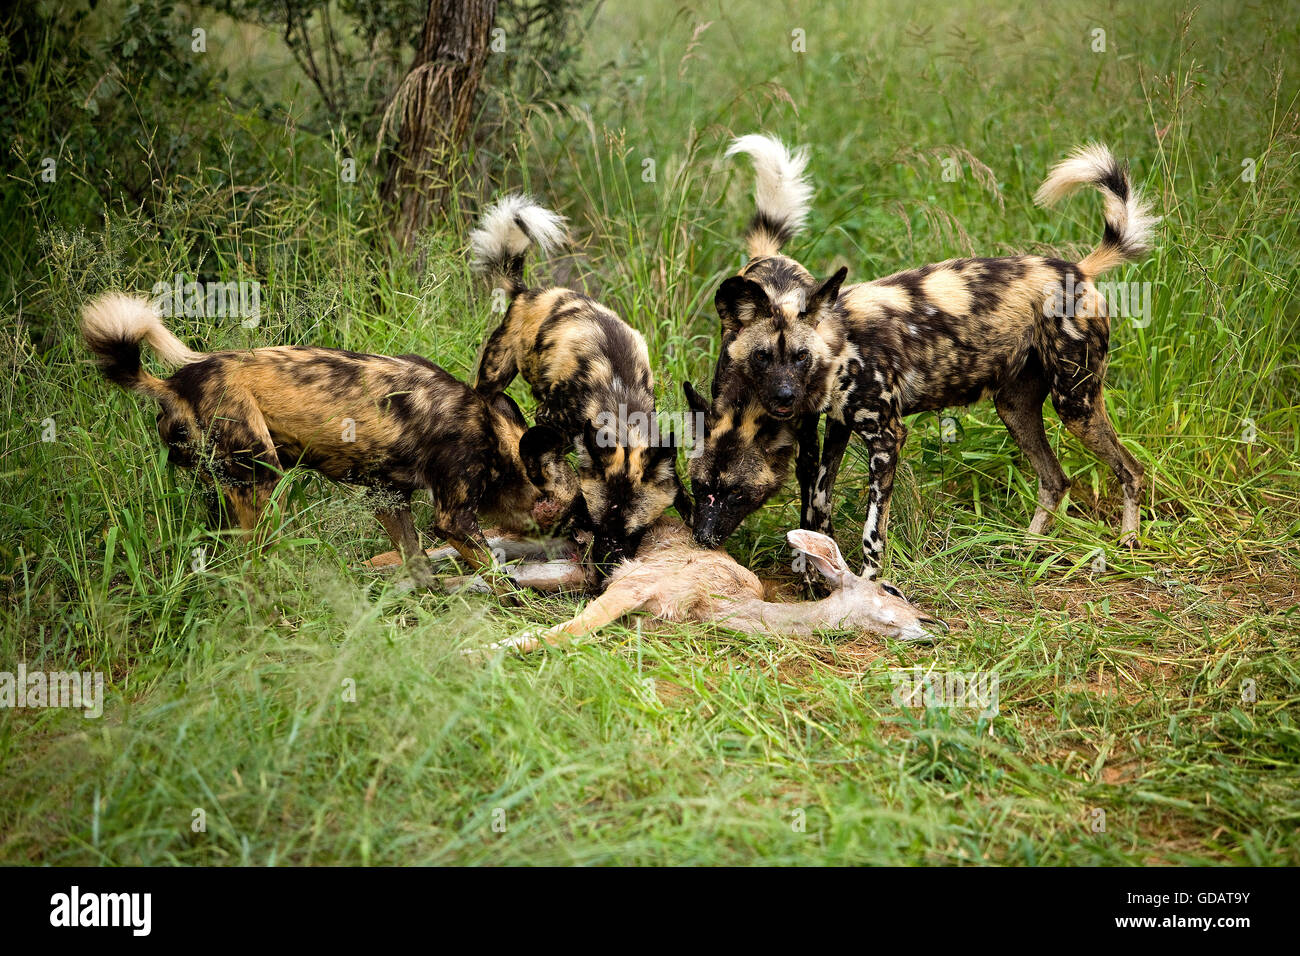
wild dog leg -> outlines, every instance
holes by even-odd
[[[814,488],[820,452],[818,430],[818,415],[804,415],[800,421],[797,436],[798,447],[795,470],[800,490],[801,502],[800,519],[802,523],[800,527],[812,528],[811,522],[816,519],[813,508]]]
[[[497,560],[489,543],[478,523],[476,508],[466,508],[452,513],[438,528],[450,545],[455,548],[468,565],[482,576],[494,594],[500,597],[512,597],[519,589],[518,584]]]
[[[1044,532],[1068,490],[1068,481],[1047,439],[1042,416],[1042,406],[1049,388],[1040,375],[1023,375],[994,395],[995,409],[1015,442],[1029,460],[1039,480],[1036,510],[1026,533],[1026,538],[1032,538]]]
[[[409,506],[377,510],[376,515],[386,530],[392,542],[402,556],[404,566],[417,586],[423,588],[432,588],[436,582],[431,563],[420,546],[418,535]]]
[[[898,456],[906,437],[906,429],[896,411],[881,412],[879,421],[864,421],[859,427],[859,433],[866,444],[869,457],[869,478],[868,511],[863,530],[864,569],[861,577],[872,580],[879,573],[886,550],[888,517]]]
[[[847,426],[828,417],[826,421],[825,440],[820,450],[820,461],[814,463],[810,474],[804,472],[804,435],[800,434],[799,460],[802,513],[800,527],[817,531],[828,536],[832,536],[833,491],[836,477],[852,431]],[[815,597],[824,597],[830,592],[825,579],[810,566],[805,566],[803,572],[804,591]],[[815,443],[816,428],[814,419],[812,434]]]
[[[274,493],[282,469],[266,422],[256,402],[238,390],[232,390],[225,398],[222,420],[214,432],[218,437],[220,480],[225,499],[241,529],[254,535],[254,547],[265,548],[270,529],[257,532],[257,526]]]
[[[1140,519],[1139,505],[1144,468],[1119,440],[1108,418],[1102,393],[1098,390],[1091,402],[1074,405],[1057,402],[1057,408],[1066,427],[1099,459],[1110,466],[1123,488],[1123,511],[1120,542],[1123,547],[1136,546]]]
[[[1052,400],[1063,423],[1095,456],[1110,467],[1122,486],[1124,500],[1120,544],[1131,548],[1136,544],[1140,518],[1139,505],[1144,468],[1119,440],[1108,417],[1103,389],[1104,376],[1107,366],[1108,324],[1103,321],[1090,324],[1082,341],[1062,340],[1060,354],[1055,356],[1052,384]]]
[[[819,465],[811,498],[812,508],[810,513],[805,515],[802,527],[833,537],[833,495],[839,469],[852,434],[851,428],[845,423],[828,417]]]
[[[479,394],[490,397],[504,391],[518,373],[518,369],[508,331],[511,315],[508,311],[505,319],[488,338],[485,342],[476,368],[473,387]]]

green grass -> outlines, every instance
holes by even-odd
[[[1300,863],[1300,616],[1300,416],[1297,5],[1039,4],[832,2],[808,4],[606,2],[583,45],[595,81],[584,100],[562,104],[494,103],[508,122],[469,157],[451,218],[409,260],[388,248],[369,162],[355,185],[339,182],[338,158],[367,144],[248,113],[215,94],[202,120],[236,151],[255,143],[266,175],[245,182],[226,154],[153,186],[148,201],[89,205],[85,185],[122,174],[66,160],[56,185],[8,180],[3,338],[0,669],[100,669],[109,682],[102,720],[58,710],[0,710],[0,861],[62,864],[591,863]],[[523,185],[572,218],[579,241],[574,257],[536,270],[588,285],[648,335],[664,408],[682,408],[681,381],[706,386],[717,343],[712,291],[738,265],[752,182],[746,167],[721,160],[729,136],[757,129],[813,146],[814,216],[791,252],[821,274],[843,262],[861,280],[956,254],[1087,250],[1101,233],[1095,194],[1043,212],[1029,198],[1049,166],[1082,140],[1101,139],[1127,159],[1165,219],[1152,257],[1109,278],[1153,283],[1151,324],[1116,321],[1107,396],[1118,431],[1148,469],[1140,547],[1116,549],[1120,497],[1111,476],[1050,418],[1049,433],[1074,484],[1069,509],[1034,550],[1018,547],[1034,503],[1034,479],[988,403],[952,412],[958,440],[943,443],[939,415],[914,418],[895,497],[889,577],[954,628],[947,641],[927,649],[856,635],[801,641],[745,637],[705,627],[627,624],[573,648],[524,659],[469,660],[458,651],[572,612],[573,601],[540,597],[508,610],[490,598],[405,594],[350,567],[389,544],[355,491],[296,478],[293,510],[265,556],[211,535],[189,476],[167,470],[150,405],[115,391],[93,372],[74,331],[86,295],[197,272],[262,281],[265,313],[254,331],[233,320],[179,319],[175,331],[197,348],[306,342],[378,352],[419,351],[465,377],[494,314],[465,263],[465,231],[485,199]],[[999,715],[894,706],[889,670],[909,666],[1000,675]],[[736,558],[777,575],[788,565],[781,532],[798,520],[794,482],[727,544]],[[836,523],[848,545],[862,516],[863,460],[855,443],[841,478]],[[240,32],[255,82],[285,83],[275,36]],[[122,169],[163,148],[168,131],[145,123],[116,156]],[[30,166],[50,128],[12,148]],[[959,181],[940,176],[947,156],[963,163]],[[1091,52],[1094,27],[1106,29],[1107,53]],[[805,30],[807,54],[790,52],[793,29]]]

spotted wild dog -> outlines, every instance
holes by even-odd
[[[830,364],[844,346],[843,329],[832,320],[832,307],[847,271],[843,269],[822,282],[780,250],[800,231],[807,217],[812,188],[806,176],[807,147],[791,152],[775,138],[754,134],[736,138],[725,155],[747,154],[754,160],[756,211],[744,235],[749,259],[739,272],[721,283],[714,300],[721,326],[721,343],[712,388],[712,404],[706,409],[688,394],[693,410],[705,414],[710,437],[704,454],[691,460],[695,536],[700,544],[717,548],[738,526],[741,520],[784,482],[788,462],[797,448],[796,469],[803,499],[801,515],[812,511],[810,496],[818,460],[818,420],[827,399]],[[739,463],[753,456],[729,451],[753,437],[774,454],[773,467],[751,470]]]
[[[525,465],[518,450],[527,425],[517,406],[505,395],[488,400],[422,356],[387,357],[316,347],[291,346],[205,353],[192,351],[167,329],[147,299],[106,292],[83,309],[82,335],[106,376],[121,387],[148,396],[159,402],[158,429],[173,464],[194,469],[218,487],[218,501],[243,530],[253,530],[286,468],[302,464],[336,481],[360,484],[374,492],[377,515],[419,586],[434,583],[409,510],[412,493],[422,488],[430,492],[438,531],[473,568],[495,572],[493,557],[478,523],[482,512],[507,527],[550,526],[577,492],[572,472],[562,456],[540,457]],[[141,343],[147,343],[165,364],[180,367],[167,380],[157,378],[141,367]],[[509,580],[493,573],[500,590],[510,589]]]
[[[683,388],[694,422],[702,424],[704,433],[693,436],[697,453],[689,462],[696,526],[693,530],[697,544],[715,549],[733,532],[743,518],[757,508],[784,485],[797,446],[801,456],[809,446],[794,421],[771,417],[756,396],[729,396],[711,403],[688,382],[683,382]],[[817,416],[812,416],[812,439],[815,443]],[[812,444],[814,467],[816,462],[816,444]]]
[[[1041,535],[1069,489],[1067,480],[1047,441],[1041,407],[1048,394],[1066,428],[1113,471],[1123,488],[1122,544],[1133,545],[1139,528],[1139,500],[1143,468],[1119,440],[1107,416],[1103,395],[1110,331],[1106,300],[1093,282],[1101,273],[1142,256],[1150,247],[1154,218],[1123,167],[1103,145],[1082,146],[1052,170],[1034,198],[1041,205],[1050,205],[1087,184],[1104,194],[1104,232],[1099,246],[1077,263],[1038,255],[948,260],[843,289],[833,303],[823,305],[820,326],[836,328],[828,343],[832,355],[825,408],[827,419],[824,444],[812,489],[803,489],[805,527],[830,534],[831,498],[838,469],[850,436],[856,432],[866,444],[869,458],[869,491],[863,537],[866,573],[875,574],[884,556],[889,505],[897,459],[906,435],[903,416],[970,403],[992,395],[997,412],[1039,476],[1038,502],[1027,535]],[[762,315],[773,307],[758,290],[750,290],[745,314]],[[748,501],[722,505],[736,523],[753,508]],[[745,380],[753,368],[737,362],[725,374]],[[725,382],[722,389],[744,390],[744,382]]]
[[[575,504],[576,524],[594,532],[593,552],[598,564],[605,565],[634,554],[642,534],[671,504],[689,518],[689,503],[675,468],[679,435],[660,432],[656,423],[653,377],[644,336],[612,311],[584,294],[563,287],[529,288],[522,279],[525,251],[535,242],[545,254],[565,239],[563,219],[522,195],[510,195],[491,206],[470,238],[479,270],[488,273],[510,299],[503,321],[484,343],[473,385],[483,396],[499,396],[518,374],[529,384],[539,404],[534,425],[520,445],[524,456],[573,446],[579,451],[580,500]]]

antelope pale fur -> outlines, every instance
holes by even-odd
[[[943,624],[909,603],[891,586],[852,574],[831,537],[807,530],[792,530],[786,535],[791,546],[805,554],[830,583],[833,592],[824,600],[786,603],[766,601],[761,580],[724,551],[701,548],[694,543],[690,529],[677,519],[665,516],[650,529],[633,559],[624,562],[609,576],[605,590],[572,619],[547,629],[530,629],[487,648],[533,651],[545,644],[557,645],[591,633],[639,608],[662,620],[716,623],[735,631],[802,636],[824,631],[862,630],[904,640],[932,640]]]

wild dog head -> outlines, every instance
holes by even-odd
[[[585,425],[579,447],[579,479],[583,512],[579,517],[594,532],[593,555],[598,564],[608,565],[634,555],[646,530],[682,493],[675,465],[679,441],[674,433],[659,433],[653,424],[595,423],[589,421]]]
[[[529,428],[520,407],[507,395],[502,393],[493,397],[489,405],[503,451],[517,466],[509,475],[503,475],[498,507],[493,515],[506,531],[528,531],[518,517],[527,515],[537,530],[548,531],[560,524],[571,512],[579,493],[578,479],[566,458],[566,444],[558,433],[543,426]]]
[[[848,271],[844,267],[808,292],[802,282],[795,280],[774,285],[774,273],[788,275],[792,270],[750,269],[723,282],[714,300],[722,325],[722,351],[714,384],[714,397],[731,401],[743,396],[753,396],[770,416],[782,422],[820,411],[825,403],[832,364],[845,338],[837,315],[838,293]]]
[[[838,349],[843,337],[828,320],[833,312],[843,272],[821,284],[800,263],[781,252],[784,246],[801,231],[808,216],[813,187],[805,172],[810,154],[806,146],[792,151],[773,136],[752,134],[735,138],[726,155],[749,155],[755,171],[755,213],[746,230],[745,243],[750,261],[738,274],[722,283],[714,300],[721,321],[722,343],[713,385],[713,397],[732,401],[739,396],[756,396],[770,415],[782,421],[819,408],[824,400],[831,351]],[[734,396],[726,396],[728,381],[733,385]]]
[[[694,435],[695,442],[704,444],[690,461],[690,473],[694,503],[694,537],[703,547],[716,548],[732,534],[744,519],[781,487],[787,474],[795,442],[794,424],[773,419],[756,400],[733,405],[716,401],[712,406],[688,383],[684,383],[684,390],[694,418],[704,422],[704,435]]]

